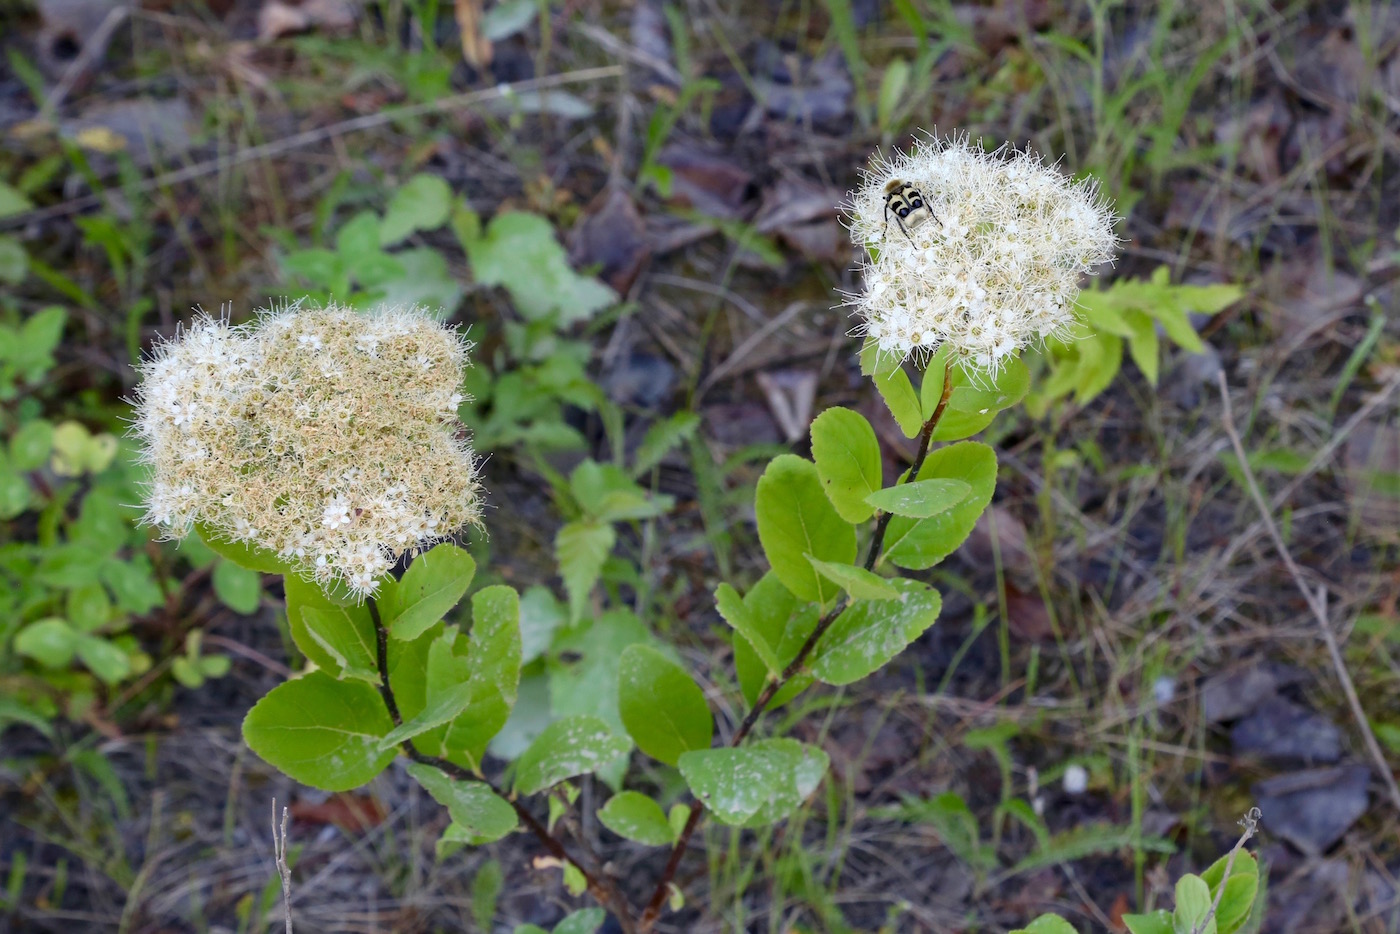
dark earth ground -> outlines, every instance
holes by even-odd
[[[1005,747],[1015,793],[1038,803],[1051,830],[1129,824],[1139,788],[1143,833],[1173,842],[1175,854],[1147,853],[1145,889],[1163,905],[1178,874],[1207,865],[1239,835],[1236,820],[1254,803],[1265,812],[1258,851],[1269,869],[1265,932],[1400,929],[1398,823],[1308,611],[1240,484],[1227,472],[1216,373],[1224,371],[1248,450],[1295,453],[1259,469],[1266,497],[1285,490],[1289,548],[1314,585],[1326,583],[1332,619],[1371,723],[1400,725],[1400,669],[1395,662],[1397,505],[1367,477],[1397,471],[1397,329],[1391,321],[1354,379],[1339,377],[1376,313],[1394,318],[1400,97],[1400,9],[1382,4],[1119,4],[1101,14],[1079,3],[928,4],[933,67],[927,90],[907,96],[886,134],[857,115],[888,60],[920,48],[895,6],[869,1],[850,8],[865,69],[853,81],[826,4],[694,2],[684,5],[693,68],[718,82],[712,109],[685,113],[661,154],[677,178],[671,200],[631,187],[651,110],[671,95],[677,48],[653,6],[583,2],[552,8],[548,54],[538,25],[498,43],[488,75],[457,64],[454,91],[619,62],[627,76],[573,87],[592,115],[530,117],[514,127],[468,109],[326,137],[159,190],[147,283],[154,305],[141,336],[170,332],[191,306],[230,303],[237,317],[286,292],[265,229],[305,233],[329,173],[347,167],[360,187],[419,170],[441,175],[485,217],[507,204],[549,214],[574,252],[638,304],[634,314],[595,332],[591,374],[638,419],[695,405],[714,453],[783,438],[770,398],[776,384],[814,387],[813,411],[844,403],[882,420],[890,467],[909,452],[858,369],[833,288],[853,288],[852,253],[832,210],[870,150],[935,125],[1025,143],[1101,174],[1125,216],[1119,278],[1170,265],[1174,282],[1240,282],[1248,295],[1202,326],[1207,355],[1170,353],[1155,391],[1131,365],[1093,405],[1012,418],[996,442],[1003,464],[994,517],[935,577],[948,598],[940,623],[893,664],[794,727],[833,756],[833,776],[801,818],[757,839],[712,829],[679,874],[690,903],[670,930],[997,931],[1052,909],[1095,931],[1138,905],[1132,849],[1118,845],[1018,872],[974,873],[929,822],[899,820],[891,806],[951,790],[963,795],[987,835],[1003,788],[997,758],[963,738],[997,722],[1021,727]],[[432,848],[446,816],[395,768],[355,798],[329,798],[278,776],[243,747],[238,723],[289,662],[271,594],[257,617],[220,610],[195,589],[184,608],[236,655],[231,675],[196,690],[166,689],[99,723],[63,727],[57,746],[22,728],[6,731],[0,774],[0,878],[23,851],[29,874],[0,931],[240,931],[271,880],[271,799],[296,808],[294,910],[299,932],[472,930],[472,880],[489,857],[506,871],[496,924],[551,923],[574,905],[522,836],[435,862]],[[406,102],[402,76],[321,56],[334,24],[309,23],[306,36],[258,39],[259,3],[228,0],[206,8],[151,2],[123,21],[55,113],[62,127],[126,126],[130,101],[156,107],[167,133],[165,163],[141,166],[144,178],[214,157],[215,146],[187,128],[219,122],[240,149]],[[66,392],[114,400],[130,390],[120,292],[72,222],[88,187],[76,174],[15,224],[31,252],[113,305],[81,313],[59,355]],[[648,553],[672,639],[721,685],[730,664],[709,594],[718,573],[696,506],[696,481],[683,459],[662,465],[661,488],[679,499]],[[550,499],[520,459],[501,451],[486,464],[492,555],[505,579],[522,585],[550,575]],[[53,87],[92,36],[91,4],[38,3],[0,11],[0,45],[37,58]],[[0,143],[10,166],[27,164],[36,145],[15,130],[37,112],[19,76],[0,65]],[[389,6],[355,9],[343,35],[398,56],[422,45]],[[644,898],[659,868],[654,852],[585,826],[627,889]],[[750,223],[780,246],[779,268],[766,265],[678,207]],[[761,559],[745,511],[759,467],[732,473],[734,560],[743,573]],[[120,776],[122,806],[66,762],[65,747],[95,748]],[[473,288],[453,320],[489,323],[512,313],[502,293]],[[996,843],[1005,868],[1035,850],[1029,832],[1011,820]],[[1087,793],[1067,794],[1057,768],[1068,759],[1095,763]],[[739,852],[763,854],[741,900],[734,891]],[[1101,64],[1067,51],[1099,28],[1106,50]],[[57,298],[32,278],[16,294],[23,309]],[[156,651],[182,621],[158,620],[143,635]],[[437,37],[449,51],[459,42],[447,3]],[[581,415],[574,421],[600,446],[602,427]],[[1175,107],[1187,116],[1161,141]]]

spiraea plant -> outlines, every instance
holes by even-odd
[[[476,462],[456,414],[467,344],[420,311],[288,308],[243,329],[204,319],[158,350],[145,368],[137,425],[151,470],[148,519],[176,537],[196,528],[220,554],[284,576],[288,622],[308,670],[269,692],[246,717],[243,735],[256,754],[298,781],[333,791],[359,787],[403,756],[407,770],[451,814],[445,845],[482,844],[522,829],[533,835],[574,895],[588,892],[628,933],[650,931],[665,910],[685,903],[674,879],[693,835],[706,817],[735,828],[756,828],[783,821],[823,783],[829,760],[820,747],[778,734],[763,716],[815,684],[848,685],[884,666],[937,620],[941,595],[916,574],[945,560],[964,540],[993,497],[998,463],[993,448],[969,439],[1030,388],[1020,349],[1061,331],[1073,319],[1080,277],[1113,255],[1112,213],[1090,184],[1071,182],[1026,152],[993,153],[956,141],[921,143],[912,154],[875,166],[849,202],[851,234],[867,254],[864,292],[852,298],[865,339],[861,363],[918,451],[909,469],[887,483],[875,430],[853,409],[829,408],[811,424],[811,459],[785,453],[770,461],[755,490],[756,531],[770,567],[756,582],[720,581],[714,592],[717,615],[731,627],[739,699],[714,706],[743,712],[718,728],[707,694],[666,645],[655,637],[620,651],[616,684],[588,689],[616,696],[615,718],[562,710],[501,769],[501,744],[486,750],[513,713],[523,664],[541,651],[522,644],[522,601],[509,586],[486,586],[470,594],[470,621],[455,608],[472,588],[475,561],[447,539],[481,520]],[[615,791],[596,818],[615,834],[658,849],[654,878],[623,884],[554,829],[577,824],[556,820],[585,801],[572,782],[596,773]],[[595,524],[656,514],[626,472],[595,466],[569,483]],[[687,792],[664,801],[625,786],[634,749],[677,773]],[[582,627],[598,605],[578,589],[597,585],[568,572],[570,615],[558,625]],[[400,577],[390,571],[404,555],[415,556]],[[595,907],[579,923],[602,921]]]

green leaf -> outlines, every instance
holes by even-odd
[[[1172,917],[1173,927],[1175,934],[1217,934],[1217,927],[1214,917],[1206,924],[1206,919],[1210,914],[1213,900],[1208,885],[1201,877],[1191,874],[1187,874],[1178,880],[1175,889],[1175,905]],[[1204,922],[1204,927],[1197,931]]]
[[[909,518],[927,518],[946,511],[966,499],[972,490],[968,483],[954,479],[932,479],[903,483],[871,493],[865,499],[870,505],[881,511]]]
[[[624,725],[635,743],[643,752],[668,765],[675,765],[680,755],[688,751],[709,748],[713,734],[713,719],[703,693],[685,670],[653,648],[638,644],[625,649],[619,665],[619,709]]]
[[[772,646],[776,669],[780,672],[791,662],[818,622],[821,609],[815,604],[799,601],[770,571],[759,580],[744,598],[743,606],[757,636]],[[769,676],[769,669],[744,639],[734,641],[734,651],[736,675],[747,703],[753,704]],[[775,694],[769,705],[775,709],[790,700],[812,683],[812,675],[800,671]]]
[[[237,542],[222,538],[207,526],[201,523],[195,523],[195,529],[204,543],[214,552],[242,567],[255,571],[293,576],[295,573],[288,562],[284,561],[271,551],[242,542]]]
[[[954,507],[928,518],[914,519],[895,516],[888,527],[881,561],[887,560],[901,567],[918,570],[933,566],[955,550],[971,532],[978,518],[990,502],[995,488],[997,469],[995,453],[989,446],[976,442],[960,442],[930,453],[916,480],[953,479],[967,483],[971,488],[970,494]]]
[[[1068,922],[1059,916],[1052,914],[1042,914],[1025,927],[1012,932],[1012,934],[1078,934],[1075,928]]]
[[[593,772],[628,752],[632,745],[629,739],[615,735],[605,721],[597,717],[584,715],[564,718],[551,723],[516,763],[515,789],[518,794],[534,794],[568,778]]]
[[[835,583],[854,599],[879,600],[889,600],[898,598],[901,594],[888,580],[858,566],[821,561],[808,555],[808,560],[823,577]]]
[[[31,488],[25,476],[0,467],[0,520],[9,520],[22,514],[29,506],[31,498]]]
[[[603,909],[595,907],[576,911],[568,915],[555,926],[552,934],[594,934],[606,919],[606,914]]]
[[[386,247],[398,243],[415,231],[436,229],[446,222],[453,203],[450,186],[440,177],[421,173],[415,175],[395,192],[386,209],[379,231],[379,246]]]
[[[300,651],[320,668],[337,678],[352,678],[378,683],[376,638],[373,622],[367,607],[362,605],[341,605],[335,602],[319,587],[293,574],[285,577],[286,608],[291,636]]]
[[[1129,309],[1124,312],[1124,318],[1132,332],[1128,345],[1130,355],[1151,386],[1156,387],[1159,373],[1159,342],[1154,321],[1146,312],[1136,309]]]
[[[475,593],[472,598],[473,626],[463,651],[461,636],[457,638],[457,655],[438,649],[436,642],[430,651],[427,669],[427,706],[433,706],[439,693],[465,691],[465,701],[443,729],[418,740],[419,748],[475,768],[479,764],[488,744],[508,721],[518,693],[521,663],[520,602],[513,588],[496,584]]]
[[[1260,878],[1258,864],[1254,856],[1241,848],[1236,854],[1215,915],[1220,934],[1234,934],[1247,920],[1258,893]],[[1219,859],[1200,875],[1209,887],[1214,898],[1225,875],[1225,870],[1230,858],[1228,854]]]
[[[593,521],[574,521],[561,527],[555,538],[555,554],[569,599],[570,621],[575,623],[582,615],[590,594],[600,575],[603,565],[615,544],[616,532],[610,524]]]
[[[48,617],[29,624],[16,635],[14,642],[15,651],[24,656],[31,658],[50,669],[64,668],[71,664],[75,653],[79,634],[62,618]]]
[[[6,217],[33,209],[33,203],[18,189],[4,182],[0,182],[0,218]]]
[[[502,285],[509,291],[518,312],[529,321],[554,317],[560,326],[588,318],[616,301],[617,296],[611,289],[596,280],[579,275],[570,267],[563,249],[556,240],[553,227],[545,218],[521,212],[507,212],[494,217],[483,236],[464,240],[476,282],[485,285]]]
[[[924,420],[921,408],[919,394],[915,392],[912,383],[899,358],[891,354],[879,355],[877,347],[872,377],[878,391],[905,436],[911,438],[916,437],[922,429]]]
[[[533,585],[525,590],[520,599],[521,664],[528,664],[545,653],[553,640],[556,631],[567,623],[567,617],[554,595],[546,588],[540,585]]]
[[[692,437],[700,424],[700,417],[692,412],[679,412],[666,419],[659,420],[650,426],[633,456],[632,477],[639,477],[647,473],[657,466],[668,453]]]
[[[941,610],[941,595],[917,581],[897,580],[889,583],[903,593],[899,600],[861,600],[848,606],[819,640],[810,657],[808,666],[815,677],[826,683],[837,685],[848,684],[867,676],[891,660],[935,622]]]
[[[472,917],[478,930],[484,932],[493,931],[498,899],[503,887],[504,875],[500,862],[495,859],[489,859],[476,871],[471,884],[471,901]]]
[[[256,571],[242,567],[230,561],[220,561],[215,566],[212,576],[212,581],[215,593],[223,604],[233,611],[242,615],[251,615],[257,610],[261,602],[262,591],[260,574]]]
[[[49,458],[53,443],[54,427],[52,423],[42,418],[37,418],[23,424],[10,439],[9,446],[10,465],[14,470],[22,472],[37,470],[42,467]]]
[[[407,770],[437,802],[447,808],[453,821],[466,830],[479,844],[503,838],[517,827],[517,816],[513,807],[493,792],[489,786],[481,782],[453,779],[437,768],[412,761],[407,766]]]
[[[590,714],[601,718],[619,734],[626,732],[619,710],[618,692],[620,660],[626,649],[635,643],[654,644],[655,640],[646,626],[634,613],[625,609],[613,609],[559,636],[555,641],[548,663],[550,703],[554,716]]]
[[[76,654],[88,669],[100,680],[109,686],[120,682],[131,674],[131,660],[127,653],[107,639],[100,636],[80,634],[75,644]]]
[[[1121,918],[1131,934],[1173,934],[1172,914],[1162,909],[1148,914],[1126,914]]]
[[[687,752],[678,760],[678,766],[690,789],[720,822],[735,826],[765,826],[785,818],[799,807],[818,787],[829,764],[828,756],[820,749],[789,739],[770,739],[753,742],[741,747],[711,749]]]
[[[599,821],[611,831],[629,840],[649,846],[667,846],[674,842],[676,835],[664,811],[652,798],[634,791],[624,791],[612,797],[597,813]]]
[[[722,617],[734,630],[763,663],[768,673],[776,676],[781,673],[782,667],[773,649],[749,612],[740,594],[729,583],[722,583],[717,586],[715,593],[716,606]]]
[[[614,522],[650,518],[664,514],[673,504],[672,497],[653,496],[636,484],[626,472],[613,465],[602,465],[590,459],[580,464],[570,476],[570,489],[587,517],[600,522]]]
[[[841,518],[853,524],[869,520],[873,512],[866,498],[882,486],[881,456],[876,436],[868,421],[858,413],[842,407],[832,407],[814,419],[810,429],[813,458],[825,492]]]
[[[279,685],[262,698],[248,713],[243,724],[244,740],[256,754],[294,780],[328,791],[344,791],[363,785],[385,768],[395,758],[397,750],[379,750],[379,740],[394,727],[376,688],[360,681],[338,681],[327,673],[317,671]]]
[[[782,455],[771,461],[757,485],[755,507],[760,542],[774,572],[788,589],[799,598],[827,604],[839,597],[840,588],[820,575],[806,558],[809,554],[826,561],[853,563],[857,550],[855,528],[838,514],[823,490],[823,486],[815,464],[793,455]]]
[[[112,617],[112,604],[103,585],[97,581],[90,581],[73,588],[68,592],[65,604],[65,612],[67,620],[77,631],[88,633],[92,633],[104,626]]]
[[[398,583],[386,582],[379,603],[382,622],[395,639],[412,640],[442,619],[458,602],[467,591],[474,576],[476,565],[470,554],[453,544],[444,542],[417,556]]]

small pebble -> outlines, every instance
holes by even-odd
[[[1072,795],[1082,794],[1087,790],[1089,777],[1088,771],[1081,765],[1076,764],[1066,767],[1063,778],[1063,786],[1066,793]]]

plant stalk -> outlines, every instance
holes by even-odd
[[[583,876],[591,895],[614,914],[624,934],[637,934],[638,930],[627,901],[615,885],[600,872],[591,871],[569,853],[562,841],[557,838],[513,795],[509,796],[483,775],[478,775],[450,760],[420,752],[410,738],[400,745],[409,760],[438,769],[455,780],[482,782],[501,798],[511,804],[521,822],[539,841],[554,859],[574,866]],[[373,596],[366,601],[376,632],[376,647],[377,665],[380,678],[379,692],[395,727],[402,726],[402,718],[390,682],[387,652],[388,636]]]
[[[729,742],[731,748],[741,745],[751,732],[773,697],[801,670],[819,641],[845,608],[847,600],[843,596],[821,619],[778,678],[769,680]],[[690,816],[676,842],[656,887],[641,916],[638,929],[641,934],[649,934],[666,902],[670,886],[689,841],[698,826],[704,807],[697,799],[693,804]],[[919,446],[912,467],[900,482],[916,481],[929,452],[933,434],[947,407],[952,391],[952,362],[944,370],[942,392],[937,406],[923,426],[919,436]],[[864,565],[865,570],[872,570],[880,555],[886,531],[893,513],[881,513]]]

